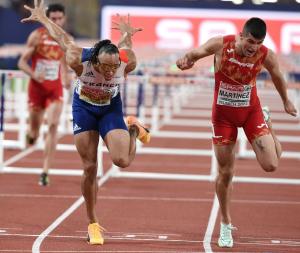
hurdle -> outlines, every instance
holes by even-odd
[[[0,90],[0,172],[2,172],[4,167],[3,160],[4,162],[4,144],[3,146],[4,138],[4,131],[3,127],[4,123],[4,102],[5,96],[4,91],[5,75],[1,73],[0,76],[1,81]]]
[[[183,108],[187,102],[189,97],[193,100],[193,94],[206,92],[206,90],[195,86],[197,82],[201,83],[205,82],[209,92],[211,92],[212,84],[212,78],[207,77],[198,79],[183,79],[176,85],[171,85],[161,88],[162,85],[156,85],[151,83],[151,75],[147,74],[142,76],[131,76],[135,79],[135,84],[126,85],[123,89],[125,94],[125,104],[127,112],[131,111],[133,102],[134,111],[139,118],[147,122],[153,122],[152,136],[163,138],[185,138],[204,139],[211,140],[211,132],[192,133],[186,132],[164,131],[160,130],[161,126],[165,124],[181,125],[185,124],[195,126],[206,126],[210,125],[210,120],[192,120],[181,122],[177,119],[172,119],[172,116],[184,112]],[[216,174],[216,164],[213,149],[186,149],[164,148],[137,146],[137,154],[173,155],[198,156],[207,156],[212,158],[210,173],[207,175],[194,175],[176,174],[170,173],[166,174],[162,173],[150,173],[129,172],[122,170],[116,170],[115,177],[157,178],[183,180],[204,180],[213,181]],[[240,157],[251,158],[255,157],[253,151],[248,151],[245,145],[240,145]],[[76,150],[74,145],[57,144],[57,150],[72,151]],[[103,153],[108,151],[104,146],[99,144],[99,164],[102,164]],[[288,154],[284,152],[282,157],[293,158],[298,158],[300,154],[293,152]],[[158,98],[163,94],[170,97],[172,101],[165,102]],[[145,100],[151,100],[150,111]],[[135,98],[133,101],[128,94],[133,92]],[[150,113],[150,118],[146,117],[147,108]],[[283,136],[288,142],[290,137]],[[103,175],[99,169],[98,176]],[[156,101],[155,106],[152,106],[153,101]],[[186,81],[191,86],[187,87]],[[153,108],[157,111],[153,113]],[[208,110],[204,110],[208,114]],[[279,126],[284,128],[287,126]],[[291,129],[295,126],[290,126]],[[75,174],[81,174],[76,172]],[[52,173],[50,168],[50,173]]]

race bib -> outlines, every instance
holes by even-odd
[[[58,79],[59,77],[59,70],[60,62],[51,60],[39,59],[37,62],[35,71],[44,75],[46,81],[47,80],[53,81]]]
[[[109,105],[112,97],[113,96],[113,92],[111,90],[107,89],[103,90],[104,89],[94,89],[90,87],[85,86],[83,87],[82,87],[79,94],[79,98],[89,103],[96,105],[104,106],[105,105]]]
[[[225,83],[221,81],[218,93],[217,102],[218,105],[224,105],[234,107],[245,107],[250,106],[250,102],[252,86],[250,85],[234,85],[226,83]]]

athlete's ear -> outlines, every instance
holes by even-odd
[[[239,35],[240,39],[244,38],[243,37],[243,32],[240,32]]]

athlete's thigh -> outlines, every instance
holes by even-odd
[[[99,123],[99,131],[106,144],[111,156],[113,157],[117,156],[118,157],[122,154],[127,156],[129,152],[130,140],[129,132],[128,132],[126,124],[125,124],[122,111],[115,107],[115,110],[112,110],[104,115],[101,119]]]
[[[97,151],[99,140],[99,133],[96,131],[85,131],[77,134],[75,134],[74,138],[76,147],[79,154],[81,158],[84,163],[96,163],[97,159]]]
[[[44,118],[45,110],[43,108],[39,107],[30,107],[29,110],[29,119],[31,127],[39,129],[42,123]]]
[[[89,108],[83,105],[73,103],[72,109],[73,123],[73,131],[74,135],[87,131],[97,131],[99,135],[98,125],[99,120],[97,116],[93,112],[89,110]]]
[[[115,158],[127,156],[129,154],[130,142],[130,138],[129,133],[127,130],[121,129],[116,129],[109,131],[106,135],[104,139],[106,145],[113,160]]]
[[[59,122],[60,116],[62,111],[63,105],[62,101],[56,100],[58,101],[54,101],[48,105],[47,110],[46,108],[47,114],[47,119],[48,125],[52,125],[53,124],[57,125]]]
[[[265,134],[254,139],[251,144],[256,155],[258,161],[263,168],[267,167],[271,164],[276,166],[278,163],[278,158],[277,156],[275,143],[273,138],[271,134]]]
[[[214,149],[217,161],[219,166],[219,170],[233,170],[234,161],[235,157],[235,143],[229,143],[231,144],[222,145],[218,145],[214,144]]]

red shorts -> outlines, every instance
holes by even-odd
[[[265,121],[260,104],[258,103],[257,105],[243,108],[238,108],[226,106],[215,105],[213,109],[213,114],[212,118],[213,126],[213,143],[217,145],[225,145],[235,143],[237,138],[238,131],[238,127],[242,127],[250,143],[256,138],[270,133],[269,129]]]
[[[62,86],[61,82],[49,83],[48,82],[42,83],[38,83],[32,80],[30,80],[28,91],[29,107],[34,108],[40,108],[45,109],[51,103],[55,101],[62,101],[63,99],[63,93]]]

